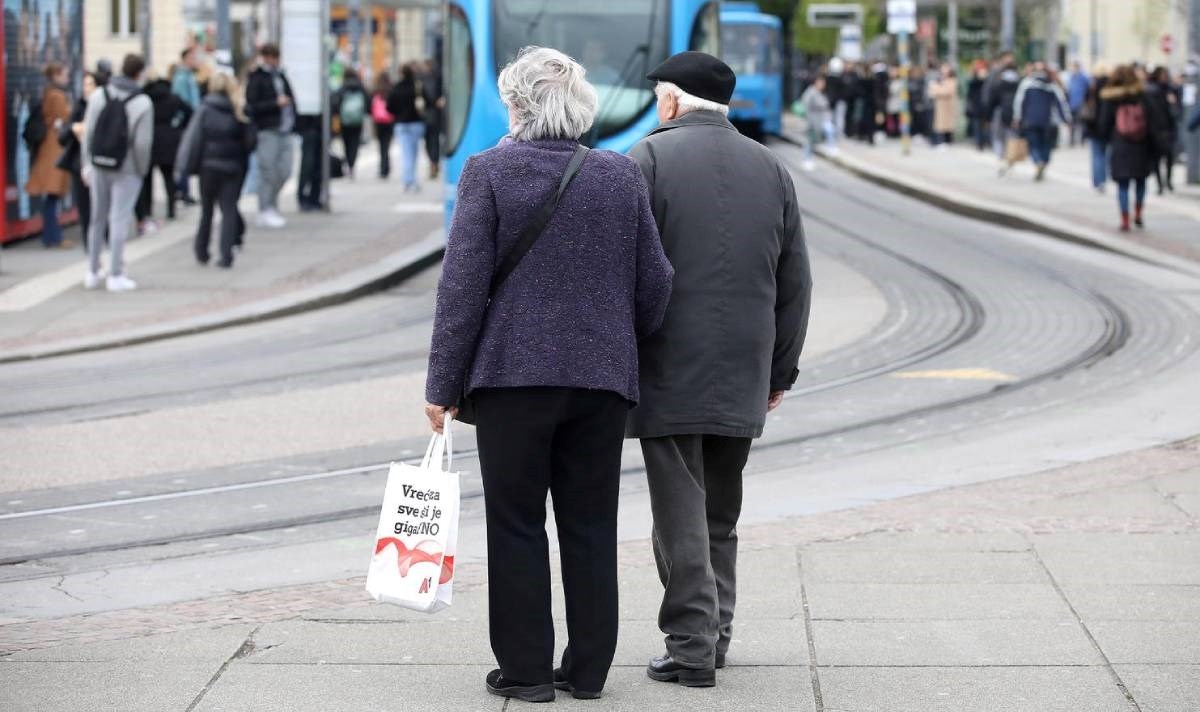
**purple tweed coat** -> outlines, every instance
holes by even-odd
[[[674,272],[663,251],[642,173],[632,158],[605,150],[590,151],[540,239],[489,302],[491,277],[524,228],[555,189],[578,143],[568,140],[508,141],[470,158],[462,173],[438,291],[426,390],[429,403],[454,407],[463,394],[481,388],[554,386],[613,391],[635,404],[639,398],[637,340],[659,329],[669,300]]]

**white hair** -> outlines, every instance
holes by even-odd
[[[525,47],[499,74],[498,85],[501,98],[510,111],[510,135],[514,140],[560,139],[577,139],[591,128],[596,114],[598,101],[596,89],[586,81],[584,68],[562,52],[545,47]]]
[[[679,107],[679,115],[694,111],[713,111],[728,116],[729,106],[713,101],[700,98],[686,92],[674,83],[668,82],[658,82],[655,88],[656,95],[660,98],[668,94],[675,97]]]

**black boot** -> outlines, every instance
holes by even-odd
[[[504,697],[519,699],[528,702],[549,702],[555,700],[555,686],[551,683],[530,685],[504,678],[500,670],[496,669],[487,674],[485,682],[488,691],[492,694]]]
[[[599,699],[602,693],[598,691],[593,692],[591,691],[577,690],[566,678],[565,674],[561,668],[556,668],[553,673],[554,679],[553,685],[558,690],[571,693],[575,699]]]
[[[687,667],[677,662],[668,655],[651,660],[647,668],[647,676],[655,681],[674,682],[687,687],[711,687],[716,685],[716,674],[714,668],[697,668]]]

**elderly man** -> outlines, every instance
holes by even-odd
[[[648,181],[652,208],[665,251],[675,269],[672,298],[661,329],[639,344],[641,403],[631,412],[626,436],[641,438],[654,520],[653,549],[665,590],[658,623],[666,638],[666,655],[651,661],[647,673],[652,679],[692,686],[713,686],[730,642],[735,599],[736,527],[742,500],[742,474],[753,439],[762,435],[767,412],[777,407],[794,382],[808,320],[811,280],[799,209],[790,175],[770,151],[738,133],[726,118],[735,80],[732,69],[714,57],[696,51],[674,55],[647,76],[657,82],[659,127],[630,151]]]

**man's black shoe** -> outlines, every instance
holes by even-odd
[[[486,688],[492,694],[504,697],[519,699],[528,702],[552,702],[555,698],[555,686],[550,683],[529,685],[504,678],[500,670],[496,668],[486,675]]]
[[[647,676],[655,681],[670,682],[676,682],[681,685],[689,687],[711,687],[716,685],[716,674],[714,668],[706,668],[700,669],[687,667],[678,663],[668,655],[651,660],[647,668]]]
[[[726,665],[726,654],[718,652],[715,656],[715,669],[723,669]]]
[[[593,692],[580,690],[576,690],[570,682],[566,678],[564,673],[561,668],[555,668],[553,673],[554,679],[553,685],[558,690],[570,692],[575,699],[599,699],[601,696],[601,692]]]

